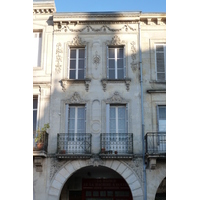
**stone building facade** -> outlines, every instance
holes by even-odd
[[[44,1],[33,1],[33,38],[34,42],[33,77],[33,186],[34,200],[97,199],[123,199],[144,200],[164,199],[166,191],[166,66],[165,62],[166,52],[166,13],[115,12],[67,13],[60,13],[56,12],[54,1]],[[42,147],[37,146],[39,142],[43,143]],[[50,127],[43,128],[46,123]]]

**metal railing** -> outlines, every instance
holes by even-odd
[[[102,133],[100,136],[100,141],[101,153],[112,154],[133,154],[133,133]]]
[[[91,134],[89,133],[58,133],[57,136],[57,154],[91,154]]]
[[[43,151],[47,152],[48,142],[48,133],[44,131],[35,131],[37,132],[33,132],[33,151]]]
[[[166,132],[148,132],[147,134],[146,132],[145,138],[146,150],[146,154],[166,154]]]

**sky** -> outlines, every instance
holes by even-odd
[[[54,0],[56,5],[56,11],[59,12],[86,12],[115,11],[132,11],[153,12],[166,12],[166,0]]]

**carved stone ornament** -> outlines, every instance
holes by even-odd
[[[76,36],[77,37],[74,37],[72,41],[67,43],[71,46],[82,46],[86,45],[86,42],[85,41],[83,42],[80,37]]]
[[[127,101],[123,98],[120,96],[118,92],[115,92],[113,96],[112,97],[107,99],[106,102],[107,103],[111,104],[114,103],[127,103]]]
[[[93,157],[88,160],[88,165],[93,165],[91,166],[98,167],[99,165],[103,165],[104,167],[104,163],[105,164],[103,160],[102,160],[97,156],[93,155]]]
[[[70,104],[81,103],[85,103],[85,99],[84,101],[76,91],[71,98],[66,100],[66,103]]]
[[[58,29],[55,28],[55,31],[58,32],[64,31],[65,32],[74,32],[76,33],[85,32],[83,31],[88,32],[95,32],[97,33],[110,31],[111,32],[117,32],[124,31],[128,32],[129,31],[134,31],[132,32],[136,31],[136,29],[131,27],[130,25],[126,24],[122,27],[117,29],[112,28],[108,27],[110,26],[104,25],[99,28],[95,28],[90,25],[84,26],[86,27],[79,29],[74,29],[69,27],[71,26],[66,25],[62,25],[58,26]]]
[[[96,66],[95,68],[97,69],[97,65],[100,63],[100,57],[97,52],[96,50],[94,57],[93,55],[93,62]]]
[[[55,69],[57,73],[60,73],[62,65],[61,66],[62,58],[62,54],[63,52],[61,47],[61,43],[57,43],[56,48],[56,62]]]
[[[126,90],[129,91],[130,87],[131,79],[130,78],[127,78],[123,79],[102,79],[101,81],[103,88],[104,92],[105,92],[107,88],[107,84],[110,83],[125,83],[126,87]]]
[[[111,41],[108,41],[108,44],[111,45],[121,45],[125,44],[125,41],[121,41],[121,40],[116,34],[112,39]]]
[[[86,78],[82,80],[74,79],[63,79],[61,80],[62,90],[65,92],[69,86],[69,84],[85,84],[85,88],[87,92],[89,91],[89,87],[91,80],[92,79]]]
[[[51,162],[50,173],[50,178],[49,176],[50,180],[51,180],[55,174],[59,169],[59,168],[65,164],[67,162],[65,161],[60,161],[55,158],[51,158]]]

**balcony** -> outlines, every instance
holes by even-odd
[[[48,133],[44,131],[36,131],[38,132],[34,132],[33,135],[33,156],[37,156],[46,157],[47,155],[48,139]]]
[[[100,156],[101,158],[110,159],[129,159],[133,158],[133,134],[131,133],[102,133],[100,136],[100,145],[101,149]]]
[[[70,158],[76,159],[74,158],[81,159],[86,159],[91,157],[91,137],[92,135],[88,133],[59,133],[57,136],[57,155],[56,153],[57,158]]]
[[[166,157],[166,132],[149,132],[145,135],[146,147],[146,156],[149,157]]]

